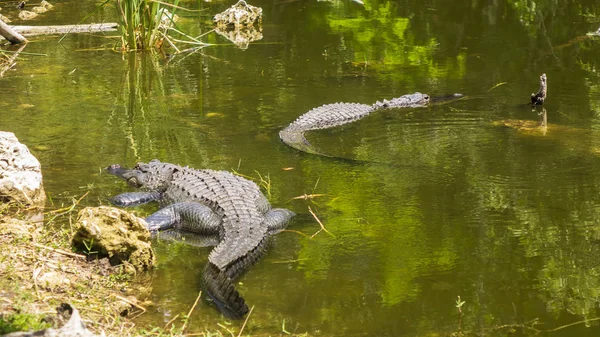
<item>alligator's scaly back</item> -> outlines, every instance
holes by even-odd
[[[397,108],[420,107],[426,106],[429,101],[429,95],[417,93],[402,96],[391,100],[387,100],[379,101],[372,105],[353,103],[338,103],[323,105],[313,109],[302,115],[284,129],[279,132],[280,137],[284,143],[298,150],[309,153],[325,156],[330,156],[319,151],[304,137],[304,133],[311,130],[326,129],[351,123],[363,118],[377,110],[389,108]]]
[[[321,106],[313,109],[297,118],[296,120],[280,132],[279,134],[284,143],[292,147],[304,152],[328,156],[320,152],[309,143],[304,136],[304,132],[312,130],[325,129],[350,123],[365,117],[375,110],[372,106],[354,103],[335,103]]]
[[[256,185],[250,181],[226,171],[202,170],[196,170],[184,168],[178,172],[174,174],[171,185],[164,194],[167,203],[176,202],[189,199],[198,200],[212,209],[222,217],[223,227],[222,236],[220,242],[209,255],[209,261],[223,271],[231,263],[242,257],[248,252],[254,249],[266,235],[268,231],[267,226],[262,225],[264,218],[263,214],[270,206],[264,204],[264,197]]]

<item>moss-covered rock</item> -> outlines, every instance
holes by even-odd
[[[150,234],[146,228],[144,220],[126,211],[111,207],[102,206],[98,207],[88,207],[80,211],[76,227],[76,232],[71,242],[78,250],[90,255],[98,255],[98,257],[108,257],[112,265],[123,264],[130,264],[138,271],[147,271],[154,265],[154,253],[149,242]]]

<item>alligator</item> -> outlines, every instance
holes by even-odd
[[[148,163],[138,163],[133,169],[126,169],[117,164],[107,167],[108,172],[124,179],[131,185],[142,190],[138,192],[127,192],[111,198],[112,203],[120,207],[134,206],[157,201],[162,208],[146,218],[147,228],[152,232],[163,231],[173,229],[205,235],[218,237],[218,244],[210,253],[202,278],[205,290],[223,314],[232,319],[242,318],[248,311],[248,307],[233,285],[233,281],[237,279],[265,254],[269,237],[285,228],[295,214],[287,209],[278,208],[272,209],[270,204],[257,185],[251,181],[226,171],[218,171],[207,169],[199,170],[153,160]]]
[[[330,155],[321,152],[311,145],[309,141],[305,138],[304,133],[308,131],[322,129],[327,129],[352,123],[363,118],[376,111],[384,109],[401,108],[415,108],[427,106],[430,102],[430,96],[419,92],[412,93],[388,100],[378,101],[371,105],[356,103],[336,103],[323,105],[313,109],[302,115],[289,125],[279,132],[280,139],[286,144],[298,150],[309,153],[331,157]],[[444,101],[448,99],[459,99],[464,97],[459,93],[434,99],[437,102]]]

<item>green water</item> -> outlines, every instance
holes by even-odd
[[[24,55],[0,81],[0,130],[14,132],[42,162],[46,191],[56,206],[89,191],[86,205],[108,204],[107,198],[129,189],[100,169],[114,163],[129,165],[154,158],[197,168],[227,169],[270,180],[269,198],[275,207],[286,207],[300,214],[285,232],[278,234],[266,257],[239,280],[238,290],[254,310],[244,331],[254,335],[281,335],[283,321],[288,332],[327,336],[442,336],[460,330],[495,336],[512,334],[499,326],[540,320],[537,329],[548,330],[583,320],[590,321],[541,335],[562,336],[599,336],[600,270],[600,47],[600,39],[583,37],[600,26],[600,4],[596,1],[365,1],[364,6],[352,1],[253,1],[263,9],[263,39],[242,51],[212,33],[203,39],[220,44],[186,56],[177,56],[167,64],[143,54],[121,54],[111,50],[117,40],[100,36],[70,35],[58,45],[56,37],[34,39],[24,51],[47,56]],[[311,108],[334,101],[368,103],[417,91],[438,95],[460,92],[470,96],[468,100],[420,109],[382,111],[347,127],[308,134],[311,143],[326,152],[347,160],[304,154],[283,145],[277,131]],[[147,312],[136,320],[138,325],[162,327],[176,315],[186,315],[198,294],[200,275],[210,250],[162,242],[156,244],[158,258]],[[539,120],[538,112],[525,105],[543,73],[548,74],[547,131],[529,133],[493,124],[494,120]],[[94,2],[57,1],[55,10],[40,17],[35,24],[71,24],[93,9]],[[205,10],[183,14],[182,28],[192,32],[207,31],[211,16],[232,3],[189,1],[181,5]],[[195,310],[188,325],[190,333],[219,329],[226,321],[211,303],[203,300]],[[115,21],[114,9],[107,8],[93,15],[94,21]],[[308,238],[320,228],[307,209],[311,208],[334,236],[321,232],[312,239]],[[513,335],[534,335],[534,330],[517,328]],[[461,316],[455,306],[458,295],[464,302]],[[311,199],[292,199],[305,194],[325,194]],[[228,326],[238,330],[241,321]]]

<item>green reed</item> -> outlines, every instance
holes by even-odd
[[[123,50],[136,50],[149,49],[153,47],[160,48],[165,39],[168,39],[168,31],[167,27],[172,24],[176,9],[179,1],[175,0],[170,3],[147,0],[116,0],[117,6],[120,16],[120,23],[122,47]]]

